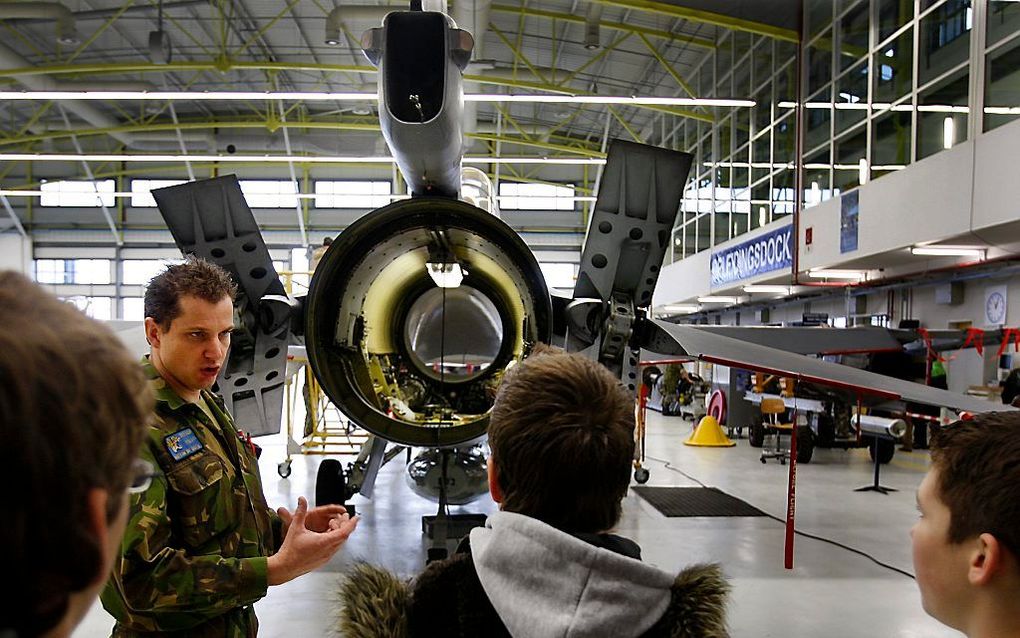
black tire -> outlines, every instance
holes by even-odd
[[[639,484],[645,484],[649,479],[649,471],[645,468],[639,468],[634,471],[634,477],[635,481]]]
[[[315,492],[315,505],[319,506],[333,504],[344,505],[347,497],[347,488],[346,479],[341,462],[335,459],[323,459],[319,466],[316,479]]]
[[[797,463],[809,463],[812,458],[815,445],[815,435],[808,426],[797,427]]]
[[[749,426],[748,439],[750,446],[757,448],[761,448],[763,446],[765,437],[765,430],[764,425],[757,423],[753,423]]]
[[[873,438],[869,444],[869,455],[873,463],[876,457],[876,450],[877,448],[878,462],[881,464],[888,464],[892,459],[895,453],[896,442],[892,440],[879,438]]]
[[[292,469],[290,461],[286,461],[279,463],[277,467],[279,476],[285,479],[291,475]]]
[[[819,414],[817,429],[817,436],[815,442],[816,447],[831,448],[835,440],[835,424],[834,419],[827,414]]]

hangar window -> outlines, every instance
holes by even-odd
[[[172,186],[185,183],[186,180],[157,180],[135,179],[131,181],[131,206],[136,207],[156,207],[155,201],[150,193],[151,190]]]
[[[109,320],[113,319],[112,312],[112,298],[108,297],[79,296],[63,297],[63,299],[71,303],[88,316],[98,320]]]
[[[547,283],[550,288],[566,289],[571,290],[575,287],[578,264],[566,263],[543,262],[539,264]]]
[[[132,285],[145,285],[154,277],[162,272],[166,266],[175,263],[182,263],[180,259],[150,259],[146,260],[126,260],[122,261],[122,283]]]
[[[500,208],[504,210],[575,210],[575,190],[573,185],[565,185],[518,183],[501,183],[499,189],[499,198]]]
[[[40,283],[57,284],[108,284],[112,283],[110,260],[102,259],[37,259],[35,263],[35,269],[36,281]]]
[[[290,180],[240,180],[240,186],[245,199],[249,207],[253,209],[260,208],[293,208],[297,206],[297,193],[296,184]]]
[[[392,185],[390,181],[315,181],[315,208],[355,208],[374,209],[389,204],[391,199]]]
[[[102,206],[113,207],[115,202],[115,181],[110,179],[93,182],[68,180],[54,181],[42,181],[41,186],[40,205],[44,207],[97,207]]]
[[[122,306],[121,319],[127,321],[140,321],[144,320],[144,299],[141,297],[126,297],[121,300]]]

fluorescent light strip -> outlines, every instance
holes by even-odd
[[[7,161],[45,162],[52,161],[125,162],[162,162],[245,163],[285,163],[290,162],[320,164],[394,163],[393,157],[379,156],[356,157],[324,156],[252,155],[186,155],[154,154],[147,155],[89,154],[34,154],[0,153],[0,162]],[[604,165],[607,160],[599,158],[496,157],[465,156],[462,162],[466,164],[531,164],[554,165]]]
[[[855,103],[833,102],[806,102],[804,108],[814,110],[828,109],[843,110],[863,110],[909,112],[916,109],[911,103],[903,103],[895,105],[888,103],[874,103],[870,104],[857,102]],[[916,111],[923,112],[970,113],[969,107],[961,105],[946,105],[933,104],[929,105],[917,105]],[[795,109],[796,103],[791,101],[782,101],[777,104],[778,108]],[[988,108],[1010,110],[1012,107],[986,107],[985,111],[989,112]],[[1016,108],[1015,112],[1020,112],[1020,108]]]
[[[756,105],[755,100],[743,99],[659,97],[653,96],[604,96],[582,95],[530,94],[464,94],[464,100],[478,102],[511,102],[542,103],[623,104],[674,106],[746,107],[752,107]]]
[[[0,196],[13,197],[37,197],[47,194],[55,194],[54,192],[37,190],[0,190]],[[280,196],[293,197],[312,200],[333,198],[339,196],[331,193],[284,193]],[[145,192],[116,191],[99,193],[104,197],[125,198],[144,196]],[[361,197],[387,197],[391,200],[409,199],[411,195],[403,194],[375,195],[367,194],[345,194],[340,196]],[[510,200],[550,199],[548,196],[534,195],[515,195],[513,196],[497,196],[496,200]],[[559,197],[555,199],[577,202],[595,202],[598,198],[591,196],[574,196],[572,197]],[[86,191],[85,194],[93,194],[93,191]]]
[[[664,314],[686,314],[696,312],[700,310],[700,306],[693,304],[667,304],[657,309],[656,312]]]
[[[378,101],[378,94],[374,92],[335,92],[212,91],[198,92],[170,91],[0,91],[0,100],[24,101],[29,100],[49,100],[116,101],[129,100],[156,101],[252,101],[269,100],[292,101]],[[462,97],[467,102],[508,103],[512,102],[566,104],[605,104],[666,106],[753,107],[757,102],[748,99],[694,98],[651,96],[606,96],[544,93],[546,94],[466,94]]]
[[[984,255],[984,251],[980,249],[959,247],[943,246],[916,246],[911,248],[912,255],[927,256],[960,256],[981,257]]]
[[[739,303],[739,298],[731,296],[704,296],[696,298],[699,303],[711,303],[734,304]]]
[[[866,273],[859,271],[832,269],[818,269],[816,270],[811,270],[807,273],[810,277],[817,278],[848,279],[862,279],[865,277]]]
[[[743,287],[743,291],[747,293],[766,293],[773,294],[777,293],[782,294],[790,294],[790,286],[768,285],[748,285]]]

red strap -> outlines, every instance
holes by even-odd
[[[979,355],[983,356],[983,340],[984,332],[982,329],[974,328],[967,328],[967,336],[961,348],[966,348],[970,345],[973,345]]]
[[[1009,345],[1010,341],[1015,338],[1020,343],[1020,331],[1014,328],[1003,327],[1002,339],[996,355],[997,357],[1001,356]],[[1020,344],[1016,347],[1020,350]]]

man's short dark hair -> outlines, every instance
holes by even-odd
[[[181,315],[180,299],[185,296],[193,296],[213,304],[220,302],[223,298],[228,297],[233,301],[237,293],[237,287],[226,270],[201,258],[190,256],[183,263],[170,265],[165,270],[150,281],[146,289],[144,299],[144,312],[146,317],[151,317],[164,329],[169,329],[171,321]]]
[[[1020,411],[982,413],[969,420],[962,420],[933,431],[930,443],[933,467],[938,471],[938,496],[950,511],[949,542],[958,543],[982,533],[991,533],[1016,556],[1020,558],[1020,500],[1016,497],[1020,489]]]
[[[621,502],[628,488],[634,451],[634,401],[617,378],[600,364],[580,355],[548,350],[533,355],[510,370],[497,395],[491,414],[489,440],[505,510],[527,515],[568,532],[603,532],[614,526],[621,515]]]
[[[13,585],[0,610],[0,628],[14,628],[15,635],[32,636],[53,628],[65,614],[70,594],[84,589],[97,579],[104,552],[86,519],[89,489],[105,489],[109,495],[108,516],[111,520],[121,507],[153,405],[150,389],[136,360],[105,325],[86,317],[69,303],[62,302],[17,273],[4,272],[0,274],[0,449],[4,450],[4,481],[19,493],[6,499],[4,520],[0,524],[0,544],[6,553],[4,575]]]

